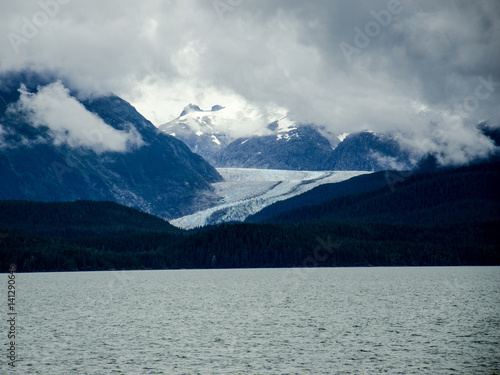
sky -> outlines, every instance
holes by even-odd
[[[16,1],[0,0],[0,72],[25,68],[56,71],[85,97],[113,92],[129,102],[156,126],[172,120],[191,102],[209,110],[215,104],[240,110],[233,126],[236,132],[256,131],[284,113],[293,121],[321,125],[336,134],[366,130],[395,133],[402,143],[420,151],[437,153],[442,164],[459,164],[494,151],[492,143],[474,128],[481,120],[500,126],[500,0],[382,1],[288,0],[65,0]],[[58,95],[63,95],[64,88],[56,87]],[[123,147],[119,142],[110,147]]]

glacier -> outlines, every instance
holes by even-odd
[[[362,174],[373,173],[369,171],[306,171],[236,168],[216,168],[225,181],[211,184],[219,200],[216,205],[207,209],[169,221],[172,224],[183,229],[192,229],[198,227],[232,221],[243,221],[249,216],[278,201],[290,198],[303,193],[323,184],[340,182]]]

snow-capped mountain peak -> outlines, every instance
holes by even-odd
[[[293,137],[299,137],[299,133],[292,131],[297,130],[297,125],[292,121],[285,115],[278,120],[268,124],[267,128],[276,134],[276,141],[284,140],[289,141]]]
[[[292,121],[285,115],[277,121],[278,128],[277,129],[278,133],[280,133],[289,132],[293,130],[296,130],[297,128],[296,124]]]
[[[216,105],[212,106],[211,110],[203,110],[197,105],[190,103],[189,105],[184,108],[179,117],[184,117],[190,114],[194,116],[197,116],[196,112],[200,112],[205,114],[213,112],[217,112],[224,109],[225,107],[218,105]]]
[[[179,117],[169,122],[159,126],[160,130],[179,139],[188,145],[191,150],[201,155],[208,160],[212,160],[210,156],[219,151],[233,140],[225,131],[229,123],[234,125],[234,112],[220,105],[215,105],[209,110],[203,110],[198,105],[190,104],[184,108],[184,109]]]
[[[233,167],[302,170],[365,170],[370,171],[390,168],[397,169],[406,169],[413,166],[408,153],[401,149],[393,136],[366,130],[354,133],[348,132],[334,133],[328,129],[311,124],[295,123],[284,111],[267,121],[267,128],[260,127],[261,132],[252,130],[251,122],[264,120],[259,113],[240,107],[223,107],[217,104],[209,110],[203,110],[199,106],[191,104],[184,109],[182,116],[160,127],[160,129],[186,143],[193,152],[198,153],[217,167]],[[233,129],[249,131],[239,136]]]
[[[188,114],[194,112],[202,112],[202,111],[199,106],[195,105],[194,105],[190,103],[189,105],[185,107],[180,115],[180,117],[186,116]]]

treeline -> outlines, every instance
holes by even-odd
[[[70,238],[115,235],[122,234],[127,235],[141,233],[160,232],[179,233],[183,231],[173,226],[163,219],[113,202],[105,201],[99,202],[82,200],[73,202],[45,202],[23,201],[0,201],[0,230],[14,230],[46,237]]]
[[[127,269],[226,268],[329,266],[409,266],[452,265],[500,265],[498,222],[433,227],[414,227],[386,224],[368,223],[321,223],[296,225],[248,224],[224,225],[189,234],[149,233],[102,237],[58,238],[48,238],[13,232],[0,234],[0,263],[5,271],[9,264],[15,263],[21,272]]]
[[[500,265],[500,245],[499,162],[483,165],[411,176],[393,186],[324,202],[319,205],[302,207],[282,213],[268,223],[251,223],[227,224],[190,231],[179,230],[160,218],[110,202],[95,202],[87,201],[56,203],[13,201],[0,201],[0,271],[6,272],[13,262],[21,272],[127,269],[227,268],[329,266],[420,266],[443,265]]]

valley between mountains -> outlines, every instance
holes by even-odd
[[[293,122],[286,115],[270,120],[260,132],[252,133],[248,124],[263,120],[216,104],[208,111],[191,104],[176,119],[156,127],[126,101],[111,93],[85,96],[57,74],[22,71],[0,75],[0,265],[5,269],[15,263],[21,272],[127,269],[295,267],[313,266],[371,266],[500,265],[498,226],[500,222],[500,128],[494,124],[482,123],[474,126],[474,131],[493,145],[492,150],[464,165],[442,165],[439,154],[425,154],[404,144],[397,135],[371,131],[333,133],[315,124]]]

